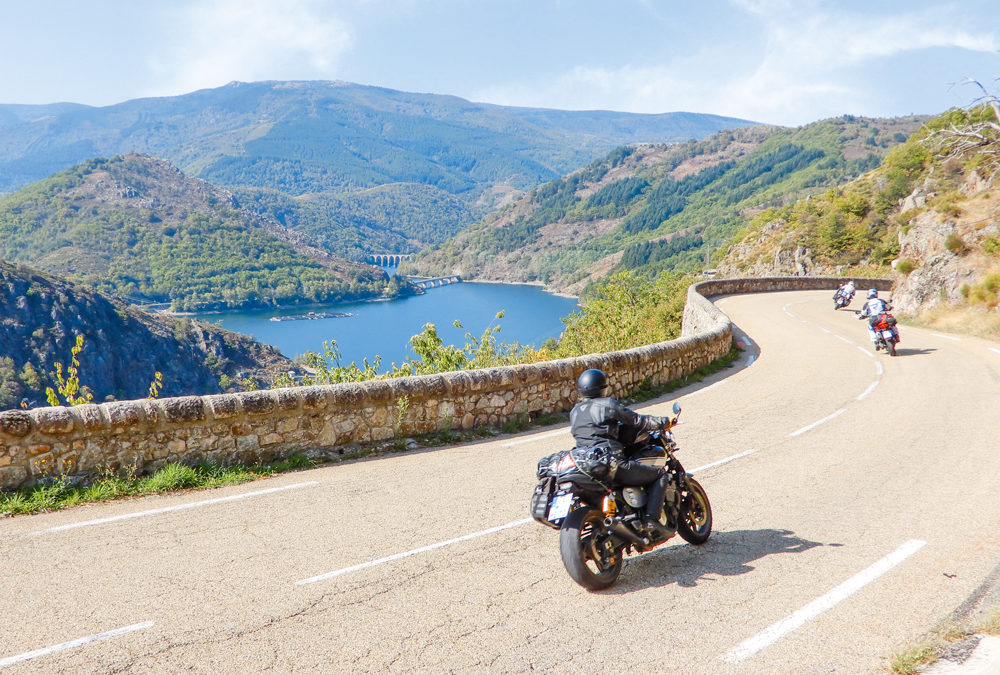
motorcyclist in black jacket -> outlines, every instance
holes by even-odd
[[[575,405],[570,414],[571,430],[578,447],[608,447],[616,457],[617,463],[612,479],[617,485],[634,486],[647,486],[649,495],[643,522],[644,529],[654,538],[665,539],[673,535],[675,530],[660,522],[668,479],[665,469],[643,464],[630,458],[624,441],[634,438],[639,431],[663,428],[670,418],[639,414],[625,406],[615,399],[604,395],[607,387],[607,378],[601,370],[591,369],[583,372],[578,378],[577,389],[584,399]]]

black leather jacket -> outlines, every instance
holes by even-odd
[[[570,414],[571,430],[578,447],[608,446],[619,455],[624,447],[623,438],[633,438],[639,431],[656,429],[665,425],[670,418],[639,414],[610,397],[586,398],[575,405]]]

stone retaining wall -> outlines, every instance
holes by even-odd
[[[446,429],[467,429],[569,410],[576,401],[575,379],[586,368],[604,369],[618,395],[636,388],[647,379],[656,386],[681,377],[727,354],[731,344],[731,323],[705,296],[778,290],[829,289],[831,293],[841,279],[801,278],[716,280],[699,283],[689,289],[682,338],[628,350],[532,364],[347,384],[287,388],[238,393],[7,411],[0,413],[0,490],[29,485],[47,475],[72,474],[97,475],[101,470],[133,466],[139,472],[151,472],[171,462],[227,464],[277,460],[299,451],[310,456],[335,455],[363,444]],[[859,289],[872,284],[872,280],[862,280]],[[886,280],[875,286],[888,289]]]

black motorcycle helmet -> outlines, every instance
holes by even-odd
[[[601,370],[595,369],[588,369],[579,376],[577,383],[577,387],[580,394],[586,398],[602,397],[607,386],[607,379],[605,375]]]

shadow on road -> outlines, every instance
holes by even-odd
[[[925,355],[934,352],[938,350],[935,348],[913,349],[901,348],[897,348],[897,356]]]
[[[801,553],[817,546],[837,546],[841,544],[824,544],[803,539],[786,530],[764,529],[714,532],[708,542],[700,546],[688,545],[678,538],[679,542],[627,560],[618,584],[607,592],[612,594],[632,592],[646,588],[664,586],[675,583],[683,587],[694,587],[705,577],[710,575],[733,576],[747,573],[756,569],[750,563],[773,554]]]

